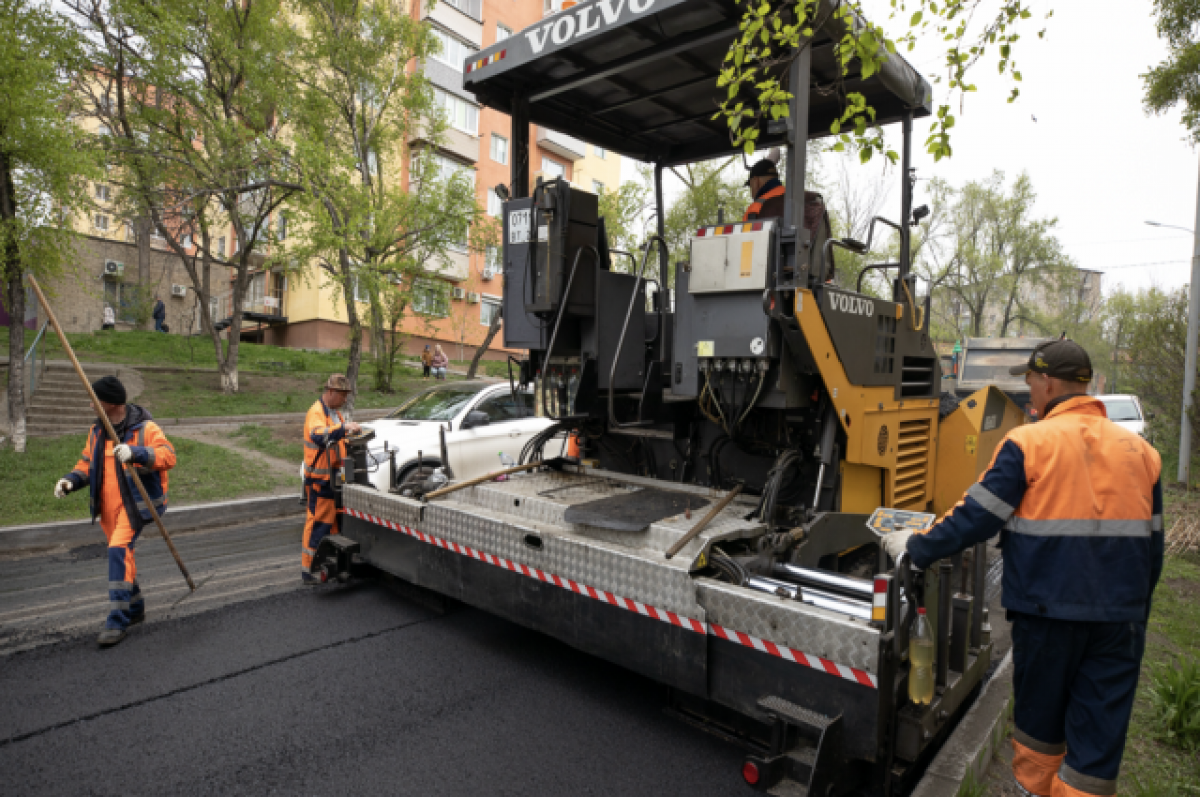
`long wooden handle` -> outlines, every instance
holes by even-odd
[[[542,466],[545,461],[540,461],[505,469],[436,490],[425,495],[425,500],[443,496],[456,491],[485,482],[493,480],[500,476],[526,471]]]
[[[29,274],[28,280],[57,335],[75,370],[88,394],[99,417],[115,447],[121,442],[94,392],[67,339],[35,278]],[[136,470],[129,468],[128,463],[118,463],[125,474],[131,476],[145,504],[149,509],[161,534],[191,590],[195,591],[196,587],[173,542],[150,498]],[[93,463],[92,467],[103,467],[103,463]]]
[[[741,492],[743,485],[739,484],[725,495],[698,523],[666,551],[665,558],[669,559],[676,555],[682,548],[698,536],[723,509]]]

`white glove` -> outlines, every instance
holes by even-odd
[[[896,531],[884,536],[881,541],[881,545],[894,562],[899,558],[901,554],[905,553],[908,540],[912,536],[912,532],[906,531]]]
[[[73,483],[69,480],[64,478],[59,480],[56,485],[54,492],[56,498],[60,499],[65,497],[67,493],[71,492],[73,488]]]
[[[122,463],[126,463],[130,461],[132,457],[132,451],[130,446],[126,444],[120,444],[114,448],[113,455]]]

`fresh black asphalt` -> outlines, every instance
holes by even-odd
[[[113,650],[97,650],[91,634],[0,658],[0,795],[256,794],[536,795],[749,794],[740,777],[741,752],[665,714],[665,688],[531,631],[461,605],[441,615],[403,597],[383,581],[266,596],[177,619],[146,623]]]

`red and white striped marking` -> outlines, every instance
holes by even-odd
[[[470,73],[473,71],[498,62],[506,57],[507,50],[505,49],[491,55],[486,58],[477,60],[466,65],[466,73]]]
[[[358,510],[346,508],[346,513],[363,520],[386,527],[429,544],[538,580],[611,605],[697,633],[708,634],[872,688],[878,688],[876,675],[838,664],[832,661],[714,624],[708,624],[692,619],[549,573],[434,536],[413,528],[367,514]]]
[[[705,227],[699,228],[696,233],[696,237],[712,237],[740,233],[744,233],[761,231],[764,226],[763,222],[744,222],[742,223]]]

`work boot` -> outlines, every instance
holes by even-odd
[[[128,632],[123,629],[110,629],[106,628],[99,635],[97,639],[98,645],[103,648],[111,647],[121,642],[127,636]]]
[[[317,586],[323,583],[320,578],[309,573],[302,573],[302,583],[306,586]]]

